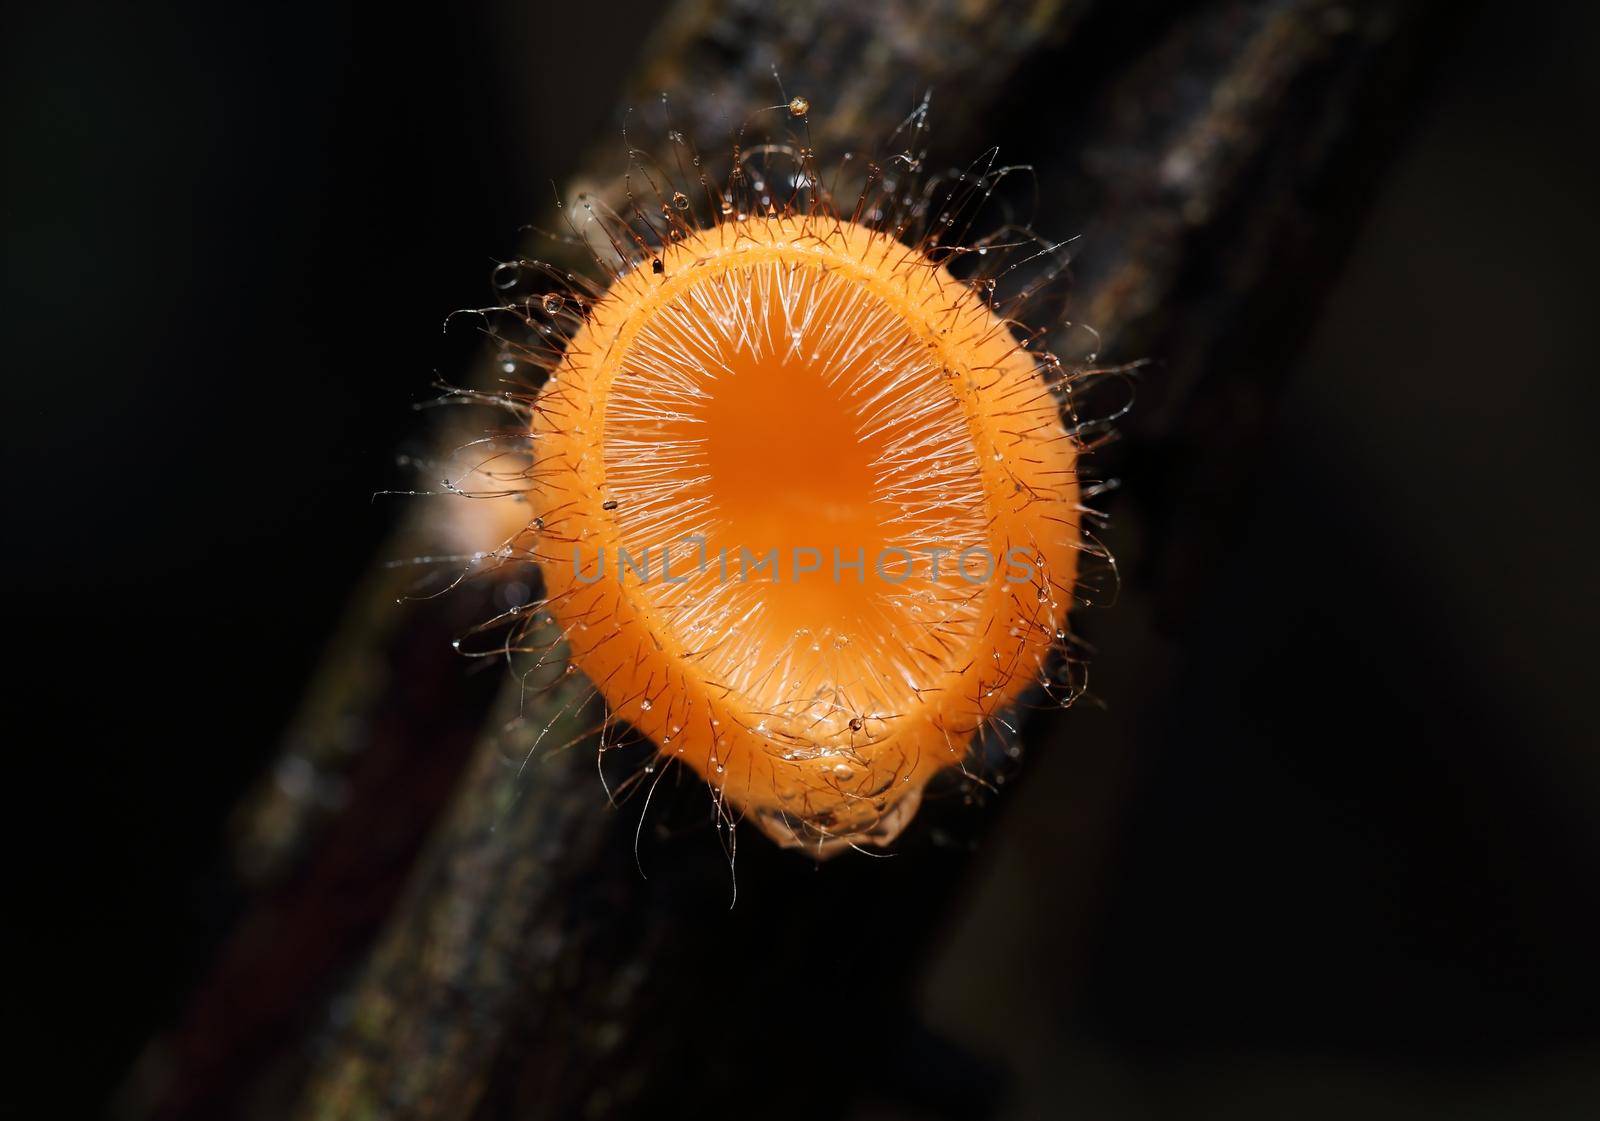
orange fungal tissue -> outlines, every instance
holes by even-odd
[[[1071,376],[1038,344],[1053,322],[1026,327],[1019,315],[1057,270],[1035,242],[1007,227],[982,239],[967,232],[998,176],[973,171],[925,179],[914,148],[863,165],[864,187],[839,208],[803,141],[736,149],[731,177],[713,183],[682,136],[669,132],[674,151],[660,163],[635,163],[626,204],[613,212],[590,200],[572,208],[574,230],[593,245],[607,284],[520,263],[545,289],[510,303],[525,334],[503,341],[512,360],[545,376],[519,403],[532,451],[516,549],[537,562],[544,586],[540,614],[558,627],[570,660],[600,692],[610,711],[705,780],[719,806],[778,840],[824,856],[850,845],[889,843],[912,819],[930,778],[965,761],[974,738],[1051,669],[1065,642],[1084,552],[1091,552],[1079,482],[1082,430],[1071,413]]]

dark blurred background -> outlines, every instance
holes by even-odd
[[[1240,502],[1243,528],[1174,627],[1144,594],[1135,562],[1121,605],[1092,619],[1099,707],[1074,717],[1072,742],[1048,745],[987,853],[979,890],[947,937],[924,996],[928,1024],[963,1050],[1008,1071],[1008,1116],[1592,1117],[1600,1106],[1600,766],[1593,637],[1600,628],[1592,274],[1600,254],[1592,141],[1600,20],[1588,4],[1488,3],[1465,30],[1420,106],[1283,398],[1274,441]],[[271,755],[349,590],[401,508],[369,494],[400,479],[392,464],[436,375],[461,377],[477,343],[440,332],[445,312],[484,301],[492,262],[512,255],[587,141],[612,129],[615,88],[649,32],[653,4],[468,4],[424,12],[370,5],[37,7],[5,17],[6,297],[7,626],[16,894],[7,909],[19,997],[7,1002],[28,1041],[7,1096],[48,1091],[60,1117],[95,1108],[155,1030],[173,1021],[229,916],[216,861],[226,812]],[[1006,156],[1030,158],[1028,105],[997,128]],[[1145,672],[1181,682],[1170,705],[1140,703]],[[1114,806],[1074,800],[1084,787],[1114,792]]]

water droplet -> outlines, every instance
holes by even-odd
[[[618,500],[614,499],[608,499],[602,502],[602,509],[606,511],[612,511],[617,509],[619,504]]]
[[[859,717],[852,717],[849,721],[849,728],[853,731],[858,732],[862,730],[864,726],[864,721]]]
[[[686,194],[680,191],[674,191],[671,200],[672,206],[678,210],[683,211],[688,209],[690,205],[690,201]]]
[[[640,701],[640,707],[642,711],[648,712],[653,709],[653,703],[650,699],[646,698]]]
[[[541,302],[544,311],[549,314],[554,314],[560,310],[563,302],[562,297],[558,294],[552,293],[544,296]]]
[[[809,111],[810,106],[809,101],[806,97],[798,96],[789,101],[788,109],[791,116],[797,118],[804,117]]]

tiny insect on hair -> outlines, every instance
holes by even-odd
[[[975,166],[930,176],[925,167],[926,101],[872,159],[843,154],[825,175],[806,134],[811,101],[798,97],[754,115],[736,131],[727,173],[715,177],[693,143],[666,123],[660,156],[629,146],[630,169],[612,204],[586,195],[563,209],[570,239],[589,254],[590,271],[519,259],[495,273],[505,301],[488,310],[505,390],[463,395],[510,411],[514,430],[467,449],[473,461],[451,487],[493,503],[470,521],[479,559],[538,567],[543,598],[515,609],[506,648],[564,657],[596,687],[612,722],[624,722],[705,780],[722,823],[747,818],[773,839],[823,857],[852,846],[889,844],[909,823],[931,778],[967,764],[972,746],[1020,702],[1070,703],[1084,686],[1068,611],[1086,598],[1086,577],[1112,571],[1095,538],[1083,457],[1109,433],[1108,420],[1080,414],[1082,387],[1103,374],[1091,347],[1062,359],[1065,247],[989,217],[998,187],[1019,169],[998,167],[992,152]]]

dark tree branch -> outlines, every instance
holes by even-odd
[[[986,1107],[926,1081],[926,1047],[908,1009],[918,972],[981,837],[1006,799],[973,808],[956,796],[932,803],[891,860],[841,859],[821,870],[750,835],[738,853],[740,903],[728,912],[729,871],[710,824],[665,847],[645,844],[649,879],[635,865],[636,810],[604,807],[581,678],[556,675],[550,693],[508,685],[493,708],[448,665],[404,654],[482,616],[473,592],[390,612],[396,577],[385,570],[371,576],[298,725],[280,781],[241,811],[240,859],[254,896],[184,1028],[165,1045],[170,1077],[151,1083],[145,1113],[169,1117],[209,1115],[221,1107],[278,1116],[291,1096],[300,1118],[668,1116],[705,1101],[759,1101],[766,1116],[834,1116],[853,1095],[928,1085],[927,1111],[974,1117]],[[1046,107],[1032,133],[1048,158],[1039,171],[1046,209],[1087,215],[1074,298],[1076,317],[1101,329],[1110,356],[1155,358],[1122,446],[1107,458],[1141,496],[1116,512],[1156,544],[1146,581],[1173,612],[1210,556],[1270,415],[1276,387],[1394,136],[1392,124],[1414,100],[1450,9],[1431,0],[1245,0],[1199,4],[1177,19],[1158,19],[1144,6],[706,2],[680,5],[635,91],[671,88],[685,130],[724,136],[728,109],[775,101],[769,66],[812,101],[819,149],[886,134],[930,83],[941,88],[940,147],[971,152],[985,146],[993,115]],[[312,932],[388,860],[402,863],[438,805],[421,796],[394,812],[396,791],[442,790],[460,777],[398,899],[391,886],[368,910],[319,941]],[[375,947],[329,1019],[322,1002],[383,915]],[[436,691],[416,716],[439,725],[388,727],[384,716],[422,688]],[[610,183],[620,155],[602,145],[577,183]],[[1071,716],[1049,712],[1030,722],[1030,739],[1052,737]],[[431,528],[420,524],[394,554],[429,551]],[[393,815],[406,837],[386,851],[375,828]],[[344,802],[316,801],[317,782],[343,783]],[[697,783],[674,770],[663,783],[692,800]],[[578,744],[551,754],[533,747],[548,722],[547,742]],[[477,727],[475,747],[440,752],[440,739],[464,742]],[[396,785],[359,777],[376,768]]]

